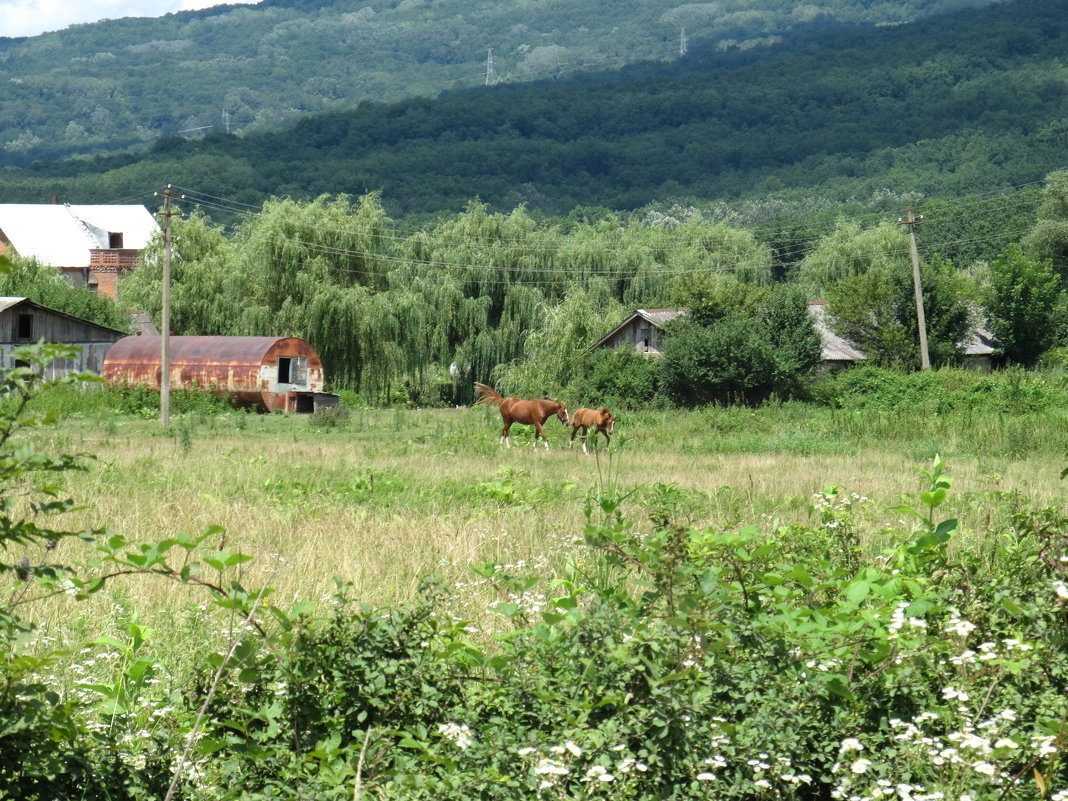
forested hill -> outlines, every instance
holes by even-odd
[[[800,5],[790,0],[721,0],[696,4],[673,0],[264,0],[257,4],[238,4],[148,18],[108,20],[24,39],[0,40],[0,166],[143,146],[162,136],[210,131],[238,133],[275,128],[307,114],[354,107],[362,100],[387,101],[494,83],[511,83],[618,67],[635,61],[677,59],[686,39],[766,51],[798,31],[834,22],[870,25],[918,19],[946,9],[986,5],[992,0],[901,0],[893,3],[864,0],[821,0],[820,4]]]
[[[168,182],[255,204],[270,195],[309,196],[382,190],[385,205],[394,215],[456,210],[477,196],[495,208],[510,209],[522,202],[551,214],[565,214],[578,205],[630,209],[655,200],[741,198],[795,190],[832,199],[862,197],[880,191],[950,196],[1036,181],[1068,161],[1068,70],[1061,55],[1068,51],[1068,18],[1061,3],[1021,0],[905,26],[828,31],[821,40],[784,49],[778,57],[753,60],[698,47],[677,63],[628,68],[605,77],[520,87],[491,87],[393,104],[362,104],[357,110],[305,119],[285,133],[165,140],[143,161],[128,157],[41,165],[0,175],[10,199],[38,200],[54,193],[86,202],[131,196]]]

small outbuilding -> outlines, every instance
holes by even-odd
[[[664,325],[687,313],[689,308],[678,308],[638,309],[590,347],[588,351],[599,349],[614,349],[625,347],[643,355],[660,355],[665,334]]]
[[[81,352],[74,358],[56,360],[45,368],[44,379],[54,379],[76,371],[100,374],[107,352],[115,342],[126,336],[127,332],[115,329],[44,306],[24,297],[0,297],[0,367],[7,368],[22,366],[11,354],[15,348],[43,341],[77,346]]]
[[[235,406],[270,411],[310,413],[319,408],[338,405],[338,395],[324,392],[324,375],[321,359],[305,340],[290,337],[216,336],[171,336],[169,340],[169,373],[171,389],[202,389],[226,394]],[[104,362],[103,375],[108,384],[126,384],[161,389],[161,336],[138,335],[126,337],[113,345]]]

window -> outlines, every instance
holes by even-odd
[[[123,232],[109,232],[109,248],[114,249],[123,249]]]
[[[278,361],[278,377],[277,382],[280,384],[289,384],[295,386],[303,386],[307,384],[307,358],[299,357],[280,357]]]
[[[26,313],[19,313],[17,321],[17,326],[16,341],[28,341],[33,339],[33,315]]]

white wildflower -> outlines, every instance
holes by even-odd
[[[466,724],[460,725],[453,723],[445,723],[438,726],[438,732],[445,738],[453,741],[458,748],[464,750],[472,744],[473,740],[471,736],[469,727]]]
[[[555,760],[544,757],[534,769],[534,774],[541,774],[564,775],[570,772],[566,766]]]

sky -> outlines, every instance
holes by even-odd
[[[33,36],[48,31],[62,30],[72,24],[98,21],[102,19],[116,19],[129,16],[146,17],[157,17],[170,12],[201,9],[220,4],[225,0],[0,0],[0,37]],[[253,2],[256,0],[228,0],[228,2]]]

